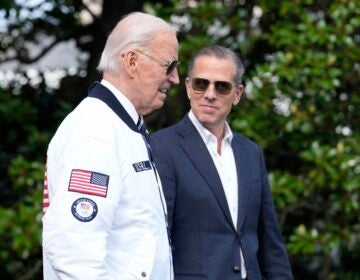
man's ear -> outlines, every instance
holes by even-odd
[[[138,65],[138,61],[137,60],[138,54],[134,51],[129,51],[123,54],[122,53],[123,66],[128,75],[133,78],[137,70]]]
[[[191,99],[191,84],[190,79],[188,76],[185,80],[185,83],[187,95],[189,100]]]
[[[234,106],[238,104],[240,102],[241,98],[244,93],[244,86],[241,84],[237,86],[235,92],[233,103]]]

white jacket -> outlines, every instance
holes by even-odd
[[[47,185],[50,204],[43,217],[43,239],[44,279],[117,279],[121,280],[142,279],[164,280],[173,278],[171,255],[164,215],[166,210],[160,182],[157,182],[153,168],[148,169],[149,161],[147,149],[142,136],[128,127],[105,103],[98,99],[87,97],[79,105],[62,123],[50,143],[47,156]],[[76,181],[82,176],[82,172],[94,177],[93,188],[87,182],[77,185]],[[88,194],[88,189],[93,194]]]

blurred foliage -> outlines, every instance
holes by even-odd
[[[72,107],[60,100],[54,99],[41,84],[36,90],[26,85],[16,89],[11,85],[6,89],[0,90],[0,129],[2,133],[0,145],[0,172],[7,175],[0,178],[0,234],[2,242],[0,244],[0,275],[2,279],[41,279],[41,270],[42,266],[41,255],[41,243],[42,191],[44,172],[44,163],[46,156],[46,147],[54,130]],[[18,90],[19,94],[14,95]]]
[[[0,234],[2,238],[2,242],[0,246],[0,257],[1,261],[4,265],[3,269],[9,274],[6,279],[11,275],[14,279],[33,279],[33,271],[38,272],[41,267],[41,250],[38,248],[41,243],[41,223],[42,211],[41,213],[42,202],[41,198],[42,194],[42,187],[44,164],[36,161],[30,162],[21,156],[18,156],[11,160],[8,172],[11,182],[12,190],[22,196],[21,199],[13,203],[10,208],[0,207]]]
[[[0,5],[9,24],[7,32],[0,34],[0,66],[14,60],[21,62],[13,79],[7,84],[0,82],[0,129],[2,133],[0,145],[0,189],[0,231],[2,239],[0,246],[0,278],[5,279],[41,279],[41,211],[42,177],[47,145],[59,122],[86,95],[86,89],[97,76],[95,67],[107,33],[123,13],[142,9],[171,21],[179,26],[180,56],[180,77],[184,80],[188,61],[197,48],[211,44],[225,45],[238,52],[245,64],[246,99],[234,109],[229,119],[231,126],[237,131],[259,143],[265,152],[274,199],[296,279],[360,279],[360,147],[359,114],[360,94],[360,2],[356,0],[260,0],[186,1],[120,1],[102,0],[102,13],[96,14],[80,0],[66,1],[40,1],[36,7],[27,6],[20,1],[3,1]],[[59,42],[74,39],[78,48],[89,55],[80,59],[79,69],[63,69],[59,85],[55,86],[48,82],[47,73],[27,71],[24,66],[42,57],[32,55],[31,49],[36,45],[41,45],[45,53],[48,46],[40,44],[45,35]],[[155,130],[178,121],[189,109],[183,84],[172,88],[164,107],[147,118],[150,128]],[[81,20],[83,12],[93,19],[87,23]],[[43,11],[42,16],[34,16],[39,9]],[[24,18],[24,9],[31,12]]]

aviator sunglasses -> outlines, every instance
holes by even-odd
[[[175,60],[174,59],[170,61],[166,61],[158,59],[139,50],[135,50],[135,51],[148,57],[158,62],[162,66],[167,68],[166,71],[166,75],[168,75],[173,72],[175,68],[177,68],[180,63],[179,61]]]
[[[227,81],[216,81],[212,82],[207,79],[201,78],[191,78],[191,84],[192,88],[194,91],[203,93],[207,90],[210,84],[214,84],[215,92],[221,95],[227,95],[231,92],[233,85],[233,84]]]

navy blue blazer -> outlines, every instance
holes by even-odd
[[[239,245],[242,249],[247,272],[248,280],[265,279],[293,279],[288,258],[278,224],[268,180],[263,154],[259,147],[249,140],[235,133],[232,142],[238,176],[238,219],[236,228],[233,224],[222,184],[212,159],[200,135],[188,117],[186,115],[183,120],[172,126],[161,130],[152,135],[151,144],[154,158],[162,183],[168,209],[168,219],[173,249],[173,256],[175,275],[176,280],[194,280],[198,279],[223,280],[241,279]]]

